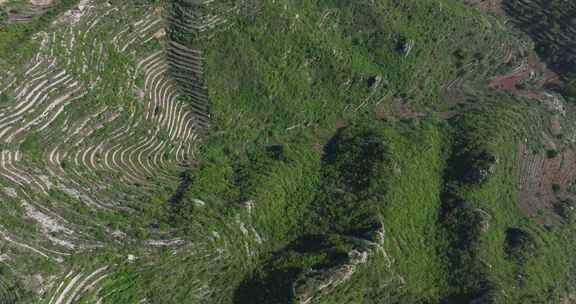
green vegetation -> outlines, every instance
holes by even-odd
[[[532,235],[527,231],[521,229],[515,228],[511,228],[506,231],[505,251],[509,259],[519,264],[524,264],[530,258],[536,255],[537,251],[537,246],[536,241]]]
[[[36,133],[30,133],[21,144],[20,148],[23,153],[33,161],[37,161],[41,160],[44,152],[44,147],[41,141],[40,135]]]
[[[568,82],[564,90],[564,96],[566,96],[570,101],[575,102],[576,102],[576,79],[573,80]]]
[[[52,8],[45,13],[34,19],[28,23],[8,24],[5,20],[3,23],[1,15],[7,13],[0,8],[0,63],[6,61],[14,64],[21,63],[32,55],[36,50],[36,46],[30,39],[32,35],[44,28],[54,20],[57,16],[66,11],[76,4],[77,0],[58,0]]]
[[[270,303],[294,303],[298,299],[310,297],[321,303],[376,302],[386,298],[388,303],[457,303],[481,298],[504,303],[538,302],[547,299],[558,299],[570,285],[574,264],[569,255],[574,244],[565,237],[573,228],[563,228],[551,232],[523,218],[516,207],[512,169],[515,156],[513,139],[529,135],[531,130],[521,126],[534,118],[526,105],[499,95],[477,98],[481,106],[471,105],[464,115],[456,117],[447,124],[435,121],[390,123],[377,121],[355,123],[337,131],[327,143],[322,158],[305,139],[282,145],[247,144],[243,150],[223,148],[215,139],[204,146],[205,158],[191,171],[187,190],[169,205],[170,223],[175,227],[184,228],[183,233],[201,242],[211,230],[237,245],[214,245],[227,257],[225,266],[191,256],[187,258],[161,258],[154,270],[130,266],[122,276],[132,282],[128,291],[118,294],[111,303],[126,301],[125,296],[144,291],[147,297],[161,297],[166,304],[183,302],[184,291],[198,288],[198,282],[209,282],[219,290],[211,300],[215,302],[250,303],[256,299]],[[155,274],[161,269],[177,269],[180,274],[168,281],[156,281]],[[343,278],[347,279],[320,292],[317,287]],[[267,242],[259,243],[252,234],[252,228]],[[229,246],[254,250],[252,254],[246,254],[245,249],[228,251]],[[358,254],[365,252],[368,258],[360,264]],[[215,273],[205,273],[197,267],[201,264]],[[166,297],[167,288],[182,290]],[[343,271],[347,267],[355,269],[349,278]],[[247,235],[238,231],[240,223],[249,231]],[[192,274],[200,281],[190,281],[185,278]],[[222,239],[213,239],[214,244],[221,244]],[[202,236],[198,230],[201,226],[206,233]]]
[[[537,119],[524,105],[497,105],[485,100],[483,110],[469,110],[461,117],[451,123],[456,126],[454,157],[449,162],[448,179],[443,221],[448,233],[453,235],[447,257],[457,263],[450,263],[453,275],[451,286],[457,286],[451,293],[450,300],[457,301],[479,297],[500,303],[521,303],[528,300],[534,303],[560,298],[569,287],[573,278],[570,271],[575,265],[563,248],[572,248],[575,244],[564,238],[574,227],[550,231],[523,217],[517,208],[514,177],[512,168],[516,157],[514,138],[532,137],[528,122]],[[470,180],[462,177],[463,172],[477,172],[484,169],[483,179]],[[469,155],[483,155],[480,160],[488,159],[489,166],[476,167]]]
[[[2,104],[6,103],[10,101],[10,97],[3,93],[1,93],[0,96],[0,104]]]
[[[6,303],[16,303],[16,301],[30,301],[32,298],[32,294],[24,289],[21,285],[17,280],[14,273],[9,267],[0,264],[0,298]]]
[[[573,80],[576,76],[576,53],[574,50],[574,40],[576,37],[576,3],[568,0],[532,0],[528,1],[512,0],[506,0],[503,2],[506,10],[518,27],[527,33],[536,43],[536,51],[540,57],[546,61],[552,68],[560,73],[566,81],[565,95],[569,98],[574,98],[573,85]]]
[[[49,130],[28,132],[19,143],[2,143],[2,153],[22,152],[24,164],[70,174],[85,192],[69,190],[61,177],[51,177],[45,194],[28,190],[43,180],[19,178],[14,154],[2,154],[1,173],[17,181],[0,180],[8,203],[1,206],[1,231],[16,232],[11,244],[27,241],[48,253],[39,261],[21,264],[13,272],[0,261],[0,302],[17,303],[48,303],[51,296],[63,292],[54,285],[44,296],[34,295],[27,283],[28,274],[56,275],[68,285],[107,265],[97,287],[81,291],[75,300],[79,303],[128,304],[146,303],[311,304],[379,303],[402,304],[503,303],[560,303],[576,291],[574,202],[561,195],[575,187],[551,182],[558,222],[548,226],[526,215],[518,201],[523,177],[519,165],[525,145],[550,162],[566,159],[571,147],[551,148],[541,141],[552,111],[534,100],[489,89],[486,84],[497,75],[509,73],[519,62],[524,43],[502,18],[467,6],[461,1],[384,0],[355,2],[346,0],[222,1],[207,6],[197,1],[142,1],[121,6],[125,18],[162,8],[168,37],[143,43],[146,37],[135,36],[144,47],[127,51],[111,42],[102,45],[99,52],[84,52],[112,32],[137,33],[132,21],[119,30],[113,17],[103,17],[89,38],[81,35],[69,51],[65,34],[54,41],[55,58],[75,63],[66,69],[84,93],[64,108]],[[60,1],[46,13],[22,24],[0,23],[0,63],[16,67],[38,50],[30,38],[76,2]],[[550,26],[555,38],[567,23],[545,19],[527,30],[550,65],[565,67],[564,78],[572,77],[570,54],[541,36],[540,28]],[[60,221],[72,227],[81,245],[59,263],[52,262],[51,243],[33,235],[43,233],[55,239]],[[179,156],[173,130],[193,121],[199,138],[178,164],[147,168],[146,164]],[[548,8],[527,19],[573,10],[561,0],[545,4],[536,0],[527,2]],[[186,25],[185,21],[198,21],[203,14],[221,16],[227,22],[210,24],[205,32]],[[71,159],[51,151],[55,144],[80,146]],[[170,120],[185,108],[167,105],[183,101],[193,110],[182,121]],[[520,2],[508,1],[505,8],[515,16],[524,11]],[[0,93],[0,110],[16,96]],[[101,142],[125,131],[125,142]],[[32,224],[35,215],[51,225]],[[573,98],[573,81],[563,91]],[[528,20],[517,20],[518,26],[529,27]],[[60,137],[75,132],[65,143]],[[161,56],[148,56],[163,48]],[[36,208],[50,216],[39,217]],[[107,170],[120,162],[118,171]],[[178,98],[160,98],[174,93]]]

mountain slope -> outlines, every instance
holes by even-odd
[[[504,17],[459,1],[382,0],[353,2],[340,0],[300,1],[93,1],[56,1],[50,8],[24,22],[6,19],[0,30],[0,176],[1,198],[0,235],[0,298],[7,303],[560,303],[574,294],[573,185],[573,105],[550,89],[549,71],[531,48],[542,42],[519,33]],[[28,4],[10,1],[3,8]]]

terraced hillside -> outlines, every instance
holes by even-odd
[[[552,77],[565,62],[539,52],[546,34],[534,27],[527,37],[519,31],[527,25],[504,14],[546,4],[537,2],[382,0],[375,1],[139,0],[20,1],[0,1],[0,304],[135,303],[570,303],[576,293],[574,182],[575,109],[568,96],[550,84],[570,83],[568,72]],[[574,41],[561,33],[552,40],[565,47]],[[557,0],[553,12],[572,8]],[[558,18],[544,9],[537,14]]]
[[[574,18],[576,11],[576,5],[571,1],[520,1],[508,0],[503,2],[503,6],[515,24],[534,39],[536,43],[536,50],[543,60],[547,62],[554,71],[559,74],[564,82],[564,85],[560,88],[557,81],[553,84],[556,89],[560,89],[567,98],[573,100],[576,96],[576,53],[574,53],[574,42],[576,38],[576,18]],[[549,77],[554,78],[559,78],[552,73]]]
[[[2,235],[8,246],[6,253],[8,261],[32,255],[31,260],[44,265],[44,259],[61,264],[70,255],[104,246],[104,235],[124,235],[130,223],[113,230],[116,214],[142,208],[142,198],[155,192],[158,185],[174,189],[179,181],[178,173],[191,162],[197,141],[207,128],[206,94],[202,82],[202,59],[194,60],[200,51],[179,44],[163,34],[172,26],[164,6],[149,6],[118,2],[99,3],[81,0],[74,8],[60,15],[46,28],[30,37],[37,46],[35,54],[18,66],[2,61],[1,84],[2,108],[0,133],[2,145],[0,169],[4,206]],[[195,76],[184,83],[177,78],[179,68],[193,70]],[[178,59],[178,68],[170,68],[174,61]]]
[[[555,68],[559,71],[566,74],[567,77],[575,77],[576,69],[574,48],[574,37],[576,34],[576,19],[574,19],[574,15],[576,7],[572,1],[521,1],[509,0],[504,2],[504,6],[508,14],[514,17],[514,21],[524,30],[533,37],[538,45],[537,51]]]

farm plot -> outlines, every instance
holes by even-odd
[[[0,72],[0,93],[2,97],[0,108],[0,181],[4,189],[11,189],[0,194],[21,203],[26,218],[39,232],[36,237],[25,236],[30,245],[19,241],[18,232],[7,227],[4,239],[20,250],[27,249],[45,257],[61,257],[99,244],[92,232],[104,230],[90,214],[103,211],[126,211],[137,204],[140,197],[153,190],[156,183],[176,185],[179,179],[176,173],[191,162],[202,128],[206,129],[208,120],[206,88],[199,81],[202,74],[201,51],[193,50],[156,34],[166,28],[166,22],[161,10],[135,5],[121,1],[81,1],[73,9],[61,15],[49,26],[33,36],[39,47],[36,54],[22,66],[8,66]],[[66,296],[53,303],[71,303],[73,296]],[[189,102],[184,95],[188,95],[194,102]],[[46,251],[32,243],[46,247]]]
[[[99,1],[83,0],[31,37],[38,47],[35,54],[21,66],[0,62],[4,68],[0,70],[0,182],[1,195],[18,207],[19,212],[0,220],[2,237],[8,249],[3,252],[16,258],[23,251],[56,265],[63,277],[64,260],[102,246],[104,242],[117,242],[127,237],[122,228],[130,229],[130,223],[119,224],[117,213],[130,213],[136,208],[147,208],[142,203],[142,197],[152,197],[158,187],[176,187],[180,181],[179,173],[193,161],[197,144],[209,127],[208,89],[204,81],[204,52],[201,44],[225,27],[229,17],[254,8],[244,3],[217,5],[210,2],[199,4],[202,10],[192,10],[184,5],[161,6],[166,3],[147,6],[119,1]],[[56,286],[43,295],[47,304],[75,303],[86,294],[97,291],[95,286],[106,276],[107,266],[91,271],[76,267]],[[147,247],[164,246],[163,242],[143,242]],[[180,40],[174,31],[188,38]],[[191,18],[171,18],[183,14]],[[108,241],[102,235],[114,235]],[[16,229],[27,224],[29,229]]]
[[[538,223],[548,225],[556,225],[563,222],[562,216],[558,212],[558,204],[563,201],[574,199],[573,187],[576,180],[576,153],[571,149],[553,156],[529,151],[525,144],[519,144],[517,150],[517,160],[518,192],[517,203],[521,211],[527,216],[535,219]],[[548,152],[551,154],[555,152]]]

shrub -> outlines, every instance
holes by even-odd
[[[10,99],[11,98],[7,95],[3,93],[0,93],[0,104],[3,103],[5,103],[9,101]]]
[[[576,79],[570,80],[564,89],[564,97],[570,100],[571,101],[576,101]]]
[[[568,188],[568,192],[575,194],[576,194],[576,182],[573,182]]]
[[[262,269],[257,270],[255,274],[241,283],[235,294],[235,303],[241,304],[246,303],[268,303],[283,304],[294,303],[295,294],[294,289],[295,285],[305,284],[305,277],[301,276],[309,270],[317,270],[321,273],[348,261],[347,251],[354,247],[347,238],[334,235],[305,235],[288,246],[271,258]]]
[[[519,264],[523,264],[531,258],[537,254],[538,248],[536,241],[532,234],[528,231],[520,228],[510,228],[506,230],[505,247],[505,251],[507,255],[508,259],[515,262]]]
[[[26,155],[33,161],[37,161],[41,159],[45,148],[41,141],[40,135],[36,133],[30,133],[21,144],[21,151]]]
[[[569,199],[567,200],[562,200],[556,203],[555,202],[554,208],[555,212],[567,221],[569,222],[573,222],[576,217],[576,213],[574,212],[576,204],[573,200]]]
[[[547,150],[547,157],[551,159],[551,158],[555,158],[558,154],[558,151],[553,149],[549,149],[551,150]]]

